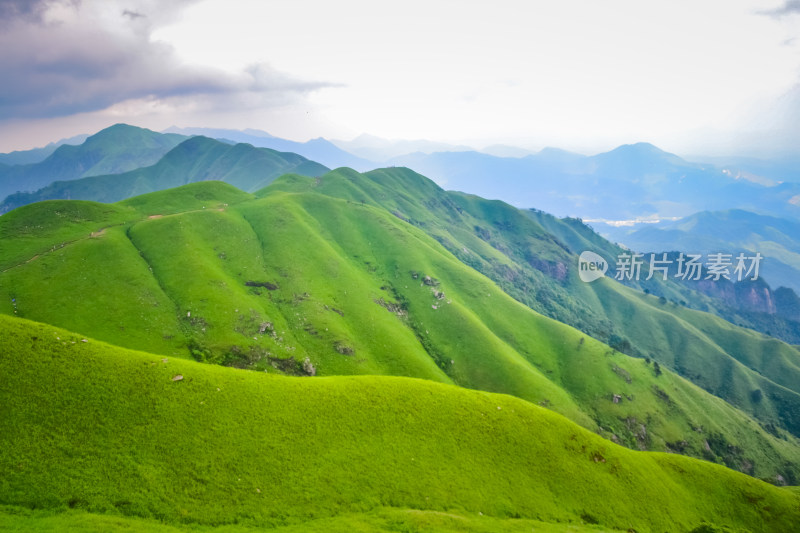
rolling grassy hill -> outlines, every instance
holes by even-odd
[[[407,169],[391,168],[362,174],[340,169],[315,180],[298,178],[276,182],[269,190],[312,191],[380,207],[428,233],[461,261],[493,279],[505,292],[539,312],[570,325],[629,354],[657,361],[760,419],[768,429],[780,425],[800,435],[800,353],[796,348],[680,305],[681,300],[689,306],[722,314],[716,301],[675,282],[648,281],[632,282],[630,288],[606,279],[588,285],[579,280],[575,267],[578,253],[588,248],[602,254],[612,265],[620,248],[607,242],[576,219],[559,219],[541,212],[521,211],[505,203],[443,190],[427,179]]]
[[[41,162],[10,166],[0,170],[0,199],[19,191],[35,191],[56,181],[66,181],[104,174],[116,174],[154,164],[171,149],[188,137],[175,134],[161,134],[145,129],[123,124],[116,124],[89,137],[79,145],[66,144],[59,146]]]
[[[557,414],[514,397],[487,393],[421,380],[391,377],[290,378],[120,349],[52,326],[0,315],[0,410],[0,526],[58,529],[170,531],[208,526],[208,531],[244,531],[257,527],[281,527],[277,531],[361,530],[424,531],[599,531],[688,531],[705,523],[751,531],[791,531],[800,520],[800,495],[713,464],[671,454],[631,451],[598,437]]]
[[[204,182],[141,196],[114,205],[58,200],[26,206],[0,217],[0,312],[59,326],[128,348],[273,373],[323,376],[376,374],[414,377],[488,391],[506,393],[545,406],[606,437],[632,448],[678,452],[712,460],[760,477],[793,482],[800,474],[800,448],[796,438],[773,426],[768,434],[754,419],[664,368],[643,359],[631,358],[570,327],[531,310],[450,253],[420,220],[414,226],[411,209],[427,191],[440,191],[434,184],[408,171],[399,169],[365,175],[342,169],[315,179],[287,174],[253,196],[220,182]],[[599,285],[612,297],[629,301],[620,317],[650,307],[646,297],[607,280]],[[662,340],[666,359],[686,350],[685,324],[663,309],[664,320],[673,320],[672,337]],[[403,214],[380,206],[360,188],[382,179],[390,189],[373,191],[378,200],[408,202]],[[773,416],[775,393],[764,386],[761,417]],[[507,213],[508,206],[466,198],[474,207]],[[563,248],[540,227],[532,236],[551,247]],[[482,242],[470,226],[461,236],[475,246]],[[744,336],[758,347],[760,338]],[[483,243],[486,254],[497,249]],[[713,332],[693,337],[709,339]],[[719,357],[731,357],[719,347]]]

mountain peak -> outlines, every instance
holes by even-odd
[[[88,137],[84,143],[85,148],[89,148],[99,144],[108,143],[116,143],[128,141],[135,139],[155,139],[162,136],[162,135],[151,130],[122,123],[118,123],[101,130]]]
[[[610,151],[593,156],[598,160],[605,161],[613,161],[619,164],[650,164],[663,163],[680,166],[690,165],[686,161],[674,154],[667,152],[648,142],[637,142],[639,143],[621,145]]]
[[[633,153],[644,154],[660,154],[673,155],[648,142],[639,142],[637,143],[620,145],[608,153],[617,152]]]
[[[276,137],[265,131],[257,129],[248,128],[241,131],[248,135],[264,138],[269,138],[271,139]]]
[[[533,156],[548,159],[581,159],[585,157],[584,155],[559,148],[553,147],[544,147]]]

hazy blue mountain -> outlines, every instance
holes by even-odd
[[[84,142],[89,136],[85,134],[84,134],[52,142],[43,147],[0,154],[0,164],[9,166],[31,164],[41,162],[55,151],[60,145],[78,145]]]
[[[190,136],[203,136],[220,140],[225,139],[239,144],[239,142],[253,144],[253,141],[276,138],[262,130],[250,129],[240,130],[221,128],[211,128],[195,127],[181,128],[176,126],[172,126],[166,129],[161,133],[173,133]]]
[[[761,265],[761,275],[774,287],[785,286],[800,292],[800,221],[759,214],[738,209],[722,211],[701,212],[673,222],[666,222],[656,225],[644,224],[633,227],[614,227],[595,224],[600,233],[635,250],[646,251],[676,251],[708,253],[745,251],[760,252],[765,258]]]
[[[734,177],[712,165],[689,162],[647,143],[619,146],[611,151],[591,156],[584,156],[550,148],[522,158],[499,157],[474,151],[462,152],[414,153],[392,159],[389,164],[409,167],[432,178],[443,187],[506,201],[518,207],[532,207],[562,216],[575,216],[588,219],[625,220],[647,217],[683,217],[702,210],[718,210],[736,208],[772,213],[788,217],[800,217],[800,183],[784,183],[771,187]]]
[[[513,157],[520,158],[535,154],[535,150],[530,150],[521,147],[499,144],[483,147],[479,152],[499,157]]]
[[[384,163],[396,157],[417,152],[427,153],[456,151],[460,152],[473,151],[472,147],[425,140],[390,140],[367,134],[362,135],[350,141],[332,140],[331,142],[342,149],[372,161]]]
[[[316,161],[330,168],[349,167],[361,171],[370,170],[378,166],[376,163],[349,153],[343,150],[332,143],[322,138],[313,139],[306,142],[298,142],[275,137],[263,131],[251,129],[242,130],[205,128],[179,128],[174,126],[164,131],[186,135],[200,135],[221,140],[231,141],[235,143],[247,143],[257,147],[262,147],[283,152],[293,152],[311,160]]]
[[[174,134],[161,134],[145,129],[118,123],[89,137],[83,143],[77,146],[65,144],[57,148],[41,162],[32,164],[11,166],[5,169],[0,169],[0,198],[19,191],[35,191],[56,181],[74,180],[85,177],[106,174],[115,174],[154,164],[165,154],[187,137]]]
[[[768,160],[750,157],[718,157],[697,156],[692,159],[705,161],[714,165],[721,170],[725,171],[740,179],[752,180],[758,182],[767,181],[775,183],[786,182],[800,182],[800,157],[782,157]]]
[[[150,192],[158,191],[194,182],[213,180],[225,181],[247,192],[252,192],[264,187],[281,174],[294,173],[309,176],[316,176],[328,171],[326,167],[296,154],[279,152],[242,143],[232,145],[197,135],[186,140],[171,150],[154,165],[123,173],[88,177],[77,180],[55,182],[33,193],[19,193],[11,195],[0,205],[0,213],[4,213],[17,207],[39,201],[54,199],[72,199],[91,200],[109,203]]]

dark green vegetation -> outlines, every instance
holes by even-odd
[[[295,154],[278,152],[245,144],[231,145],[204,137],[194,137],[183,141],[160,158],[157,163],[121,173],[99,175],[66,181],[55,181],[33,193],[19,193],[8,196],[0,207],[0,213],[31,203],[44,200],[65,198],[113,202],[139,195],[199,181],[216,180],[228,182],[243,190],[254,191],[264,187],[279,175],[289,172],[315,176],[327,171],[326,167]],[[161,138],[183,140],[182,136],[154,134]]]
[[[0,502],[0,526],[85,530],[119,529],[169,531],[179,527],[222,526],[209,531],[237,531],[233,526],[295,526],[282,531],[354,530],[415,531],[528,531],[532,526],[547,531],[593,531],[592,527],[572,529],[567,524],[598,524],[600,530],[687,531],[706,523],[755,531],[791,531],[800,520],[800,498],[796,492],[773,486],[713,464],[671,454],[634,452],[598,437],[554,413],[514,397],[469,390],[426,381],[392,377],[289,378],[239,370],[117,348],[52,326],[0,316],[0,407]],[[50,509],[32,513],[23,508]]]
[[[220,182],[205,182],[134,198],[114,205],[60,201],[29,205],[0,217],[0,311],[60,326],[122,346],[213,363],[294,375],[379,374],[416,377],[515,396],[547,407],[596,432],[632,448],[676,452],[708,459],[777,483],[794,483],[800,473],[800,446],[781,426],[795,429],[792,407],[777,400],[792,397],[797,352],[787,345],[736,327],[705,313],[677,308],[608,280],[589,285],[574,281],[573,256],[562,242],[523,213],[504,204],[443,191],[428,180],[406,169],[390,169],[363,174],[342,168],[315,179],[287,174],[253,196]],[[522,301],[558,317],[579,317],[579,327],[622,323],[632,339],[650,339],[662,364],[621,354],[640,345],[620,341],[616,350],[577,330],[542,315],[508,296],[501,287]],[[760,419],[761,423],[671,372],[698,368],[691,377],[710,389],[714,386]],[[497,279],[497,285],[468,264]],[[595,318],[610,313],[604,323]]]
[[[171,149],[188,137],[172,134],[160,134],[149,130],[118,123],[91,136],[79,145],[61,145],[42,161],[0,168],[0,199],[19,191],[35,191],[57,180],[64,181],[105,174],[115,174],[154,164]],[[8,153],[5,158],[8,165],[16,161]],[[9,208],[0,208],[1,213]]]

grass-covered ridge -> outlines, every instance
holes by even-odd
[[[297,176],[284,177],[256,195],[269,195],[277,189],[299,193],[315,192],[381,208],[425,231],[457,258],[495,281],[505,292],[539,312],[573,326],[619,350],[658,362],[756,417],[766,428],[782,427],[800,436],[800,351],[784,342],[777,342],[755,332],[727,323],[697,309],[714,311],[715,301],[676,282],[653,280],[632,283],[632,288],[607,280],[588,284],[580,281],[575,268],[578,252],[594,249],[613,264],[620,248],[606,241],[576,219],[561,220],[541,212],[521,211],[507,204],[457,192],[444,191],[428,179],[406,168],[387,168],[360,174],[348,169],[338,169],[314,180]],[[651,295],[646,297],[634,289],[647,290]],[[696,309],[683,309],[681,302]]]
[[[244,371],[121,349],[50,326],[0,316],[0,372],[4,377],[0,390],[0,472],[0,502],[6,505],[52,509],[74,508],[94,513],[112,513],[160,520],[168,524],[221,524],[283,525],[370,512],[387,507],[556,522],[593,523],[612,529],[647,531],[687,531],[705,522],[756,531],[790,531],[800,519],[800,500],[795,492],[772,486],[720,466],[675,455],[631,451],[604,440],[556,414],[516,398],[405,378],[379,377],[291,378]]]
[[[496,284],[459,261],[440,242],[384,208],[313,191],[291,191],[292,182],[303,179],[290,175],[253,197],[222,183],[207,182],[136,198],[106,208],[124,222],[110,226],[107,219],[98,220],[99,235],[84,219],[103,204],[79,203],[84,217],[64,223],[54,235],[61,239],[71,231],[77,236],[62,247],[46,245],[49,233],[36,233],[27,239],[11,237],[2,244],[17,265],[0,274],[0,308],[2,312],[56,325],[122,346],[167,355],[291,375],[391,375],[422,378],[488,391],[508,393],[547,407],[592,430],[632,448],[676,452],[706,458],[760,477],[792,482],[800,471],[800,449],[795,438],[778,431],[771,436],[748,416],[668,371],[618,353],[572,328],[534,312],[505,294]],[[49,216],[48,204],[37,204],[0,218],[0,228],[30,225]],[[38,253],[34,260],[23,260],[24,253]]]

